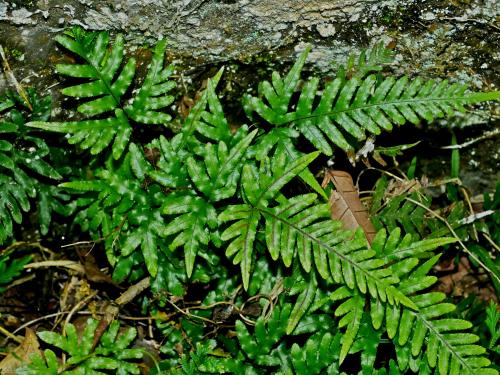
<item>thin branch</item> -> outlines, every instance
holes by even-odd
[[[490,275],[496,279],[500,282],[500,277],[497,275],[488,267],[472,252],[467,248],[460,238],[456,233],[452,226],[448,222],[448,221],[435,212],[430,209],[424,205],[417,201],[407,197],[405,199],[423,208],[445,224],[449,230],[465,252],[480,265],[487,271],[491,274]]]

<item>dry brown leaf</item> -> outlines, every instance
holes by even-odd
[[[39,343],[36,334],[30,328],[26,328],[25,335],[23,342],[16,348],[5,357],[0,363],[0,374],[5,375],[16,375],[16,369],[25,363],[30,361],[30,356],[37,353],[41,355],[39,348]]]
[[[331,209],[331,215],[333,219],[341,220],[344,224],[344,228],[353,230],[362,227],[367,239],[370,245],[375,235],[376,231],[369,217],[368,210],[363,205],[360,200],[358,192],[353,183],[351,175],[345,171],[331,170],[327,170],[321,187],[326,187],[331,181],[336,189],[332,193],[329,200]]]

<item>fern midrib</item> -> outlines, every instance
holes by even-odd
[[[294,229],[301,234],[325,249],[334,253],[338,257],[352,266],[363,273],[366,277],[372,279],[378,285],[383,285],[387,289],[394,286],[391,284],[387,284],[380,279],[374,276],[368,271],[363,268],[357,263],[353,261],[343,254],[338,252],[333,248],[328,245],[317,238],[311,235],[295,225],[276,215],[262,208],[263,207],[254,206],[254,208],[261,212],[273,217],[278,220]]]
[[[297,121],[326,116],[333,116],[339,114],[353,112],[359,110],[363,110],[380,107],[392,105],[415,104],[431,102],[463,101],[470,99],[470,96],[460,96],[462,97],[430,98],[406,99],[402,100],[396,100],[388,102],[371,103],[366,105],[358,106],[351,106],[346,109],[329,111],[317,114],[312,114],[307,116],[297,117],[291,120],[283,122],[279,125],[282,125],[296,121]]]
[[[410,309],[408,309],[410,313],[414,315],[418,319],[422,321],[426,327],[436,335],[440,341],[442,345],[445,345],[450,353],[458,359],[462,366],[472,373],[474,369],[470,367],[463,357],[458,353],[454,349],[452,345],[446,340],[444,338],[440,332],[434,329],[434,326],[432,325],[432,321],[427,320],[423,315]]]
[[[107,90],[109,95],[113,98],[114,101],[116,106],[118,106],[123,110],[125,109],[121,107],[120,103],[120,99],[115,96],[112,91],[111,86],[111,81],[108,82],[103,76],[100,71],[98,66],[96,66],[88,56],[86,52],[85,54],[85,58],[96,74],[99,79],[103,82]]]

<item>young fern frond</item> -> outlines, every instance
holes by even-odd
[[[343,79],[354,78],[362,79],[372,72],[379,72],[383,70],[384,65],[388,65],[394,61],[394,52],[384,46],[383,41],[366,50],[362,50],[358,57],[354,54],[349,55],[345,65],[339,65],[337,69],[336,76]]]
[[[326,85],[323,90],[319,91],[319,79],[314,77],[306,82],[301,90],[296,106],[292,106],[292,95],[298,85],[301,70],[310,49],[305,49],[284,80],[273,73],[272,84],[266,81],[259,85],[259,97],[246,96],[245,101],[245,111],[251,116],[254,111],[268,123],[277,127],[290,123],[319,150],[328,156],[332,154],[331,143],[346,151],[353,151],[353,145],[349,137],[359,140],[366,138],[366,132],[377,135],[383,130],[390,131],[394,125],[402,125],[408,122],[417,124],[423,119],[429,122],[464,110],[466,105],[500,98],[500,92],[476,93],[467,91],[467,86],[432,80],[425,82],[418,78],[410,81],[407,76],[397,79],[390,77],[378,81],[375,75],[359,78],[355,76],[348,80],[338,77]]]
[[[109,37],[108,32],[88,33],[76,27],[67,33],[56,37],[56,41],[64,47],[79,56],[84,62],[83,64],[58,64],[55,69],[60,74],[75,78],[87,79],[90,81],[62,89],[62,94],[77,98],[92,98],[78,106],[77,111],[89,118],[106,114],[108,115],[104,118],[67,122],[45,122],[37,121],[31,122],[26,126],[52,131],[71,134],[68,140],[69,144],[79,144],[84,149],[90,149],[91,154],[99,154],[112,143],[113,158],[119,159],[127,147],[132,131],[132,120],[144,124],[166,124],[172,116],[160,111],[172,103],[174,98],[167,93],[176,86],[169,78],[173,70],[173,66],[163,67],[166,41],[160,41],[155,48],[152,61],[144,82],[129,104],[125,104],[125,95],[130,89],[135,75],[136,63],[132,57],[122,67],[124,54],[124,38],[119,34],[108,53]]]

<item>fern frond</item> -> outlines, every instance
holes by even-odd
[[[134,175],[131,160],[134,160],[134,152],[138,150],[131,145],[131,150],[117,168],[110,162],[108,168],[98,171],[96,180],[90,181],[74,181],[63,183],[61,187],[91,194],[91,200],[83,197],[76,201],[79,211],[74,221],[86,230],[90,229],[96,236],[105,238],[106,255],[110,264],[115,265],[119,256],[129,257],[139,246],[149,273],[153,276],[157,275],[158,246],[164,221],[160,211],[162,195],[159,186],[151,186],[148,191],[144,190],[140,180]],[[118,243],[121,244],[120,255],[116,253],[115,249]],[[128,235],[123,235],[122,231]]]
[[[297,375],[298,374],[335,374],[340,372],[337,363],[339,356],[339,350],[341,338],[340,334],[333,335],[327,332],[326,334],[317,333],[309,338],[303,347],[301,347],[295,343],[292,345],[291,352],[292,363]]]
[[[166,124],[172,119],[169,114],[159,111],[170,105],[174,100],[174,96],[167,94],[176,87],[175,82],[169,79],[175,69],[173,65],[164,66],[164,59],[167,41],[163,40],[156,44],[153,52],[153,56],[145,79],[137,93],[132,100],[132,104],[125,106],[125,111],[130,118],[139,123],[146,124]]]
[[[77,111],[88,118],[108,114],[105,118],[66,122],[52,122],[36,121],[30,122],[27,126],[50,131],[70,134],[68,140],[69,144],[79,144],[84,149],[90,149],[91,154],[98,154],[111,144],[113,157],[118,160],[125,150],[132,132],[132,121],[145,124],[164,124],[171,120],[171,116],[160,111],[172,103],[174,98],[167,93],[176,86],[169,78],[173,70],[172,66],[163,67],[166,41],[160,41],[155,47],[151,64],[144,82],[129,104],[125,104],[125,95],[131,86],[135,75],[136,59],[130,58],[124,65],[124,37],[118,34],[108,54],[109,36],[108,32],[88,33],[76,28],[70,32],[56,37],[56,41],[64,47],[79,56],[85,62],[81,64],[58,64],[55,69],[58,73],[72,77],[86,79],[90,81],[62,89],[62,94],[77,98],[92,98],[78,106]]]
[[[229,150],[226,144],[221,141],[217,146],[207,143],[204,148],[200,150],[203,154],[204,159],[203,163],[198,162],[195,158],[189,157],[186,162],[188,173],[196,188],[204,194],[210,201],[215,202],[232,197],[236,192],[237,184],[239,180],[245,154],[257,131],[255,130],[242,139]]]
[[[183,134],[178,134],[172,138],[168,140],[163,136],[152,142],[149,149],[152,153],[157,152],[159,156],[157,163],[157,168],[148,171],[148,175],[154,180],[163,186],[174,189],[188,186],[190,184],[186,165],[186,161],[189,155],[188,151],[184,149],[182,144],[183,138]]]
[[[46,199],[50,198],[55,206],[62,204],[57,200],[67,201],[69,197],[63,194],[56,188],[43,181],[42,176],[52,180],[58,180],[62,178],[61,174],[50,164],[50,150],[44,139],[32,134],[32,129],[26,127],[26,121],[33,120],[46,120],[50,114],[50,97],[39,97],[32,88],[26,91],[33,109],[30,113],[24,109],[25,101],[13,94],[10,99],[3,99],[6,104],[1,107],[10,108],[0,122],[0,244],[13,234],[13,223],[20,224],[23,218],[23,212],[30,211],[32,198],[37,198],[37,203],[39,207],[39,221],[42,234],[46,234],[51,220],[50,210],[44,210]],[[60,210],[60,214],[67,214],[69,210]]]
[[[283,186],[295,177],[311,162],[316,158],[317,152],[296,159],[290,163],[286,164],[286,156],[282,154],[273,161],[271,168],[273,173],[265,174],[262,166],[260,174],[253,165],[247,164],[243,167],[242,183],[246,198],[249,203],[245,204],[229,206],[218,216],[221,223],[238,220],[221,234],[222,241],[232,240],[226,250],[226,256],[233,257],[233,264],[240,264],[245,289],[248,288],[251,270],[253,248],[258,224],[261,218],[261,213],[256,207],[267,207],[269,201],[275,197]]]
[[[389,338],[393,339],[396,345],[402,346],[411,344],[411,356],[416,357],[424,353],[429,366],[433,368],[437,366],[440,374],[475,373],[479,368],[487,374],[497,374],[495,370],[487,368],[489,362],[486,358],[481,356],[486,350],[475,344],[479,337],[463,331],[471,327],[470,323],[464,320],[447,318],[446,314],[454,310],[455,306],[449,303],[443,303],[446,295],[436,292],[423,292],[437,281],[436,277],[427,275],[439,258],[439,254],[420,264],[418,258],[431,256],[431,251],[437,247],[455,241],[451,238],[429,239],[413,242],[410,235],[400,238],[400,229],[395,229],[387,238],[385,231],[379,231],[373,242],[372,246],[379,256],[388,261],[392,261],[391,270],[401,281],[397,287],[414,302],[418,309],[410,309],[403,307],[384,305],[379,301],[371,300],[371,314],[373,326],[377,329],[381,327],[385,319],[385,325]]]
[[[113,116],[104,119],[76,121],[72,122],[38,122],[36,121],[28,123],[27,126],[48,131],[71,134],[67,141],[71,144],[79,144],[84,149],[90,149],[91,154],[96,155],[100,153],[112,143],[112,154],[115,159],[119,159],[125,150],[131,135],[132,129],[130,124],[122,109],[116,109]]]
[[[66,325],[66,335],[45,331],[37,334],[43,341],[64,351],[69,357],[64,365],[59,365],[55,354],[49,349],[45,350],[43,359],[40,355],[35,355],[29,364],[17,370],[17,374],[66,374],[73,373],[72,368],[77,366],[79,373],[87,373],[91,374],[100,373],[95,370],[115,370],[117,374],[140,374],[139,366],[130,360],[140,359],[143,355],[142,350],[129,348],[136,335],[136,331],[133,327],[118,335],[119,322],[114,321],[102,335],[95,349],[93,349],[94,338],[99,322],[89,318],[80,339],[73,324]]]
[[[330,297],[332,301],[340,300],[347,298],[335,311],[335,316],[342,317],[342,318],[339,322],[339,328],[347,327],[342,339],[342,346],[340,352],[340,363],[342,363],[349,352],[350,349],[353,344],[360,327],[363,316],[365,301],[362,295],[358,292],[349,290],[348,288],[344,286],[332,293]]]
[[[163,214],[168,215],[176,215],[175,219],[169,222],[161,231],[162,236],[167,236],[176,235],[170,245],[170,249],[174,249],[180,246],[183,246],[185,258],[186,270],[188,277],[191,277],[193,271],[195,259],[197,253],[204,250],[210,241],[210,236],[209,229],[214,230],[217,226],[217,215],[214,207],[201,198],[183,194],[171,194],[165,199],[163,209]]]
[[[413,303],[403,294],[393,286],[399,280],[387,271],[385,262],[375,257],[375,251],[369,249],[365,238],[359,230],[352,239],[352,233],[341,229],[343,223],[330,220],[328,204],[311,206],[311,197],[294,197],[287,203],[263,212],[266,222],[266,238],[268,249],[274,259],[282,258],[287,266],[286,260],[294,257],[296,251],[305,270],[309,271],[313,254],[316,269],[321,276],[326,279],[333,278],[335,282],[344,284],[352,289],[357,287],[363,294],[368,293],[374,297],[390,303],[403,304],[410,307],[414,307]]]
[[[291,101],[292,95],[299,82],[301,71],[309,50],[306,48],[284,80],[274,73],[272,84],[266,81],[260,84],[258,89],[259,97],[246,96],[245,101],[245,111],[251,116],[254,111],[267,122],[275,126],[280,126],[290,123],[319,150],[327,155],[332,155],[331,143],[346,151],[352,151],[353,147],[344,135],[347,134],[358,140],[365,139],[366,132],[377,135],[383,130],[390,131],[394,125],[402,125],[408,122],[417,124],[423,119],[429,122],[457,112],[463,112],[466,105],[500,98],[500,92],[480,93],[468,92],[466,85],[450,84],[446,81],[438,81],[430,80],[425,83],[418,78],[410,81],[406,76],[396,80],[391,76],[378,82],[375,75],[359,78],[355,76],[346,81],[339,77],[326,85],[323,90],[319,91],[319,79],[314,77],[306,82],[300,91],[300,95],[294,111]]]
[[[293,284],[288,294],[291,296],[298,294],[298,296],[287,323],[286,332],[287,334],[291,334],[305,315],[310,309],[315,299],[317,292],[317,281],[314,273],[310,273],[305,275],[295,275],[299,272],[294,272],[292,277],[293,279]]]

